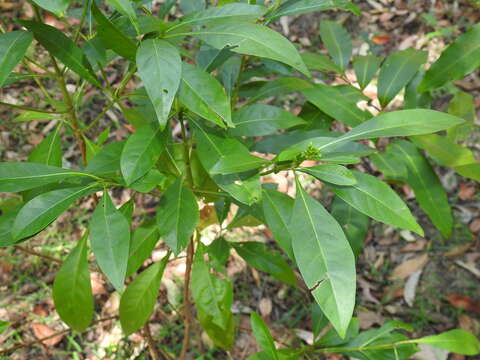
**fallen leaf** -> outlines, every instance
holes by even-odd
[[[449,353],[448,351],[441,349],[425,344],[420,344],[419,347],[420,347],[420,351],[418,353],[414,354],[412,358],[416,360],[447,360]]]
[[[457,257],[463,255],[472,245],[471,243],[467,243],[450,249],[446,252],[443,255],[446,257]]]
[[[37,339],[41,339],[52,335],[56,332],[47,326],[43,324],[34,323],[31,326],[32,329],[34,334]],[[54,346],[60,342],[63,338],[64,336],[65,335],[61,334],[48,339],[43,341],[42,343],[48,346]]]
[[[390,36],[386,35],[380,35],[372,37],[372,40],[375,44],[382,45],[387,43],[390,42],[391,38]]]
[[[475,221],[474,219],[470,225],[469,229],[472,233],[476,233],[480,232],[480,218],[476,218]]]
[[[419,256],[408,260],[399,265],[394,269],[392,275],[390,276],[390,280],[405,279],[414,273],[420,270],[427,264],[428,260],[428,254],[424,254]]]
[[[407,280],[404,287],[404,291],[403,295],[406,302],[408,306],[412,307],[413,305],[416,293],[416,289],[422,273],[421,269],[410,276]]]
[[[475,263],[471,262],[465,262],[458,260],[454,262],[456,263],[456,264],[469,271],[470,272],[478,278],[480,278],[480,271],[475,265]]]
[[[417,252],[423,250],[427,244],[427,240],[423,239],[419,239],[415,241],[407,244],[402,248],[401,247],[400,252],[404,253],[411,252]]]
[[[358,313],[359,325],[360,323],[360,328],[364,330],[369,329],[374,325],[382,325],[384,321],[382,315],[376,312],[370,311],[361,311]]]
[[[107,293],[106,289],[104,287],[104,282],[99,273],[93,272],[90,275],[91,284],[92,288],[92,293],[94,296],[97,295],[102,295]]]
[[[471,185],[466,185],[468,184],[461,183],[459,187],[459,190],[458,195],[461,200],[466,200],[473,199],[475,195],[476,191],[475,187]]]
[[[261,298],[259,302],[259,309],[262,316],[262,317],[266,318],[267,317],[271,314],[272,310],[272,302],[270,298]]]
[[[480,305],[471,298],[467,296],[459,294],[453,294],[446,296],[446,298],[450,304],[456,308],[462,309],[475,312],[480,314]]]

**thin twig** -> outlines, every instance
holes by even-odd
[[[154,340],[151,333],[148,321],[147,321],[143,327],[145,336],[149,349],[150,354],[153,359],[156,360],[161,360],[160,354],[157,350]]]
[[[18,245],[17,245],[13,247],[17,248],[16,249],[26,253],[32,255],[46,259],[59,264],[63,264],[63,261],[60,259],[53,257],[49,255],[34,251],[34,250]]]
[[[184,307],[183,311],[184,315],[184,322],[185,326],[183,342],[179,360],[185,360],[186,354],[189,346],[190,338],[190,333],[192,321],[191,305],[190,300],[190,279],[193,260],[194,252],[194,245],[193,236],[191,237],[187,252],[187,258],[185,278],[184,291]]]
[[[55,337],[66,334],[71,332],[72,330],[71,328],[56,332],[46,337],[41,338],[36,340],[24,343],[21,343],[6,349],[0,350],[0,355],[3,355],[22,348],[29,347]],[[115,316],[106,317],[106,318],[99,319],[93,322],[91,326],[96,325],[102,322],[115,319],[117,318],[116,314]],[[89,329],[85,330],[86,331]]]

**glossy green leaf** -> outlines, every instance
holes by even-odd
[[[308,100],[328,115],[337,120],[350,126],[355,126],[361,124],[373,116],[366,111],[360,110],[356,105],[356,101],[350,96],[345,96],[340,88],[321,84],[317,84],[311,88],[303,89],[302,92]]]
[[[418,224],[408,208],[401,198],[387,184],[373,176],[356,171],[351,171],[357,180],[357,184],[348,187],[332,185],[332,187],[337,196],[359,211],[378,221],[394,226],[410,230],[415,232],[422,236],[424,235],[423,230]]]
[[[447,129],[458,124],[462,124],[464,120],[454,116],[438,111],[423,109],[412,109],[410,110],[402,110],[385,113],[377,116],[354,128],[345,134],[321,146],[320,150],[337,146],[343,142],[364,139],[369,139],[379,137],[405,136],[420,135],[432,133]]]
[[[349,244],[340,226],[336,221],[324,208],[320,203],[308,195],[296,179],[297,194],[294,209],[289,227],[293,238],[293,249],[298,266],[305,282],[320,307],[341,337],[345,337],[347,329],[351,319],[355,302],[356,277],[354,256]]]
[[[480,66],[480,23],[471,28],[465,33],[457,38],[441,55],[439,59],[432,65],[426,73],[424,78],[418,89],[421,93],[444,85],[449,81],[457,80],[462,78]]]
[[[449,237],[451,234],[453,223],[452,215],[446,192],[432,167],[412,143],[403,140],[392,143],[387,149],[395,154],[396,163],[404,163],[408,171],[406,182],[414,191],[416,199],[419,203],[421,208],[425,211],[434,224],[442,233],[445,237]]]
[[[366,88],[373,78],[377,72],[380,66],[382,59],[379,57],[372,55],[365,55],[363,56],[355,56],[353,59],[353,66],[358,83],[362,89]]]
[[[264,322],[261,318],[255,311],[250,314],[251,326],[252,330],[258,345],[267,355],[269,359],[280,360],[271,334]]]
[[[164,150],[167,141],[168,131],[162,131],[158,124],[153,123],[144,126],[140,128],[128,138],[122,151],[120,162],[122,174],[127,185],[131,184],[147,173],[155,164]]]
[[[252,105],[243,107],[240,110],[233,114],[233,121],[235,128],[229,130],[229,133],[234,136],[261,136],[271,134],[279,130],[286,129],[300,125],[304,125],[307,123],[300,118],[281,108],[269,105],[261,104]]]
[[[125,291],[122,295],[120,301],[119,312],[121,325],[124,332],[127,336],[139,330],[148,320],[153,312],[160,288],[161,280],[165,268],[168,261],[168,255],[160,261],[155,263],[145,270],[139,275],[126,287]]]
[[[108,193],[106,190],[100,202],[97,206],[90,220],[90,239],[93,252],[95,255],[97,263],[102,271],[118,291],[123,290],[124,281],[126,274],[129,253],[130,239],[130,228],[129,223],[122,213],[116,209]]]
[[[242,243],[234,243],[234,246],[238,254],[251,266],[259,270],[267,273],[279,280],[293,286],[296,286],[296,278],[291,268],[285,260],[279,255],[266,250],[264,244],[257,242],[244,242]]]
[[[233,22],[247,22],[254,21],[261,17],[267,10],[264,6],[239,3],[233,3],[218,7],[210,7],[206,9],[190,13],[181,18],[180,22],[170,27],[167,31],[168,32],[181,27],[190,26],[194,26],[210,24],[223,24]]]
[[[198,67],[184,62],[182,65],[182,79],[179,94],[179,100],[190,110],[203,118],[223,127],[232,125],[230,104],[230,100],[221,84],[210,74]]]
[[[24,31],[14,31],[9,33],[0,34],[0,87],[3,86],[10,74],[17,64],[21,61],[33,39],[33,37],[31,33]]]
[[[98,8],[94,1],[92,4],[92,14],[94,17],[97,24],[97,32],[99,37],[104,45],[119,55],[131,61],[135,61],[136,51],[137,50],[135,42],[128,37],[123,33],[106,17],[103,14]]]
[[[299,171],[309,174],[320,180],[337,185],[341,185],[346,186],[357,184],[357,180],[353,174],[350,170],[340,165],[330,164],[323,164],[315,166],[306,168],[300,168]]]
[[[57,128],[52,132],[38,145],[34,149],[30,154],[28,158],[29,163],[30,162],[59,167],[59,169],[62,165],[62,154],[60,138],[60,132],[61,126],[57,126]]]
[[[182,180],[180,177],[176,182],[166,189],[160,201],[157,211],[157,224],[159,232],[167,244],[174,252],[177,255],[187,246],[192,235],[199,220],[199,211],[197,201],[194,194],[182,184]]]
[[[378,98],[382,107],[384,107],[389,104],[392,99],[404,88],[415,75],[421,65],[425,63],[427,59],[428,53],[410,48],[405,50],[399,51],[392,54],[385,60],[380,70],[378,82]]]
[[[136,60],[139,74],[144,84],[149,97],[153,104],[161,129],[165,128],[174,99],[180,85],[182,74],[182,64],[180,55],[177,49],[165,40],[155,39],[149,39],[142,42],[137,51]]]
[[[412,340],[412,342],[420,344],[426,344],[455,353],[466,355],[476,355],[480,354],[480,341],[471,333],[467,331],[458,329],[454,329],[440,334]]]
[[[474,163],[457,166],[454,169],[457,173],[463,176],[474,180],[478,182],[480,182],[480,165],[479,161]]]
[[[120,161],[123,148],[125,144],[125,140],[108,144],[99,151],[88,164],[84,171],[90,174],[101,175],[105,176],[109,174],[115,174],[116,172],[120,172]]]
[[[21,24],[31,31],[32,31],[36,40],[50,53],[61,61],[71,70],[77,74],[82,78],[95,85],[100,86],[96,76],[84,52],[69,38],[61,31],[49,25],[33,21],[18,20]]]
[[[320,53],[314,53],[302,52],[301,56],[304,62],[309,69],[322,72],[328,72],[341,73],[342,71],[327,55]]]
[[[352,52],[352,42],[349,34],[343,26],[336,22],[332,21],[320,21],[320,35],[323,42],[329,53],[342,72],[347,68]]]
[[[262,86],[259,90],[255,92],[254,96],[248,99],[248,104],[262,100],[269,97],[281,94],[285,94],[313,87],[311,83],[303,79],[291,77],[282,77],[269,82],[268,82]]]
[[[107,0],[107,2],[111,4],[117,11],[128,18],[138,32],[139,32],[138,25],[137,16],[135,11],[132,5],[132,1],[130,0]]]
[[[283,16],[288,16],[308,13],[316,11],[323,11],[337,8],[349,10],[359,15],[360,11],[354,4],[347,0],[287,0],[276,10],[270,15],[269,20],[273,20]]]
[[[335,197],[331,209],[331,214],[337,221],[341,225],[346,236],[355,255],[358,256],[361,252],[363,248],[363,244],[369,228],[370,222],[368,216],[360,212],[338,197]]]
[[[152,222],[137,227],[133,232],[130,245],[126,277],[130,276],[141,267],[144,262],[149,258],[158,241],[160,236],[156,224]]]
[[[64,14],[66,11],[71,1],[72,0],[32,0],[35,4],[44,9],[55,14],[56,15],[60,17],[64,16]]]
[[[76,200],[93,192],[92,186],[80,186],[76,187],[54,190],[39,195],[28,202],[21,208],[16,218],[11,231],[12,236],[15,241],[32,236],[45,228],[61,214],[67,210]]]
[[[419,85],[423,78],[425,74],[424,70],[420,70],[414,76],[405,87],[404,100],[404,109],[410,109],[421,108],[430,109],[432,106],[432,96],[430,92],[420,93],[417,90]]]
[[[275,190],[265,189],[263,194],[262,207],[266,223],[272,232],[273,236],[280,246],[292,260],[294,257],[292,246],[292,234],[290,233],[289,226],[290,220],[294,205],[294,199],[283,193]]]
[[[2,213],[0,217],[0,248],[10,246],[15,244],[15,241],[12,236],[11,231],[17,215],[21,207],[18,206],[13,209],[7,211],[2,209]]]
[[[87,259],[87,240],[88,236],[85,234],[68,256],[57,273],[53,285],[53,298],[56,310],[64,322],[70,327],[78,331],[84,331],[88,326],[93,318],[94,310],[94,300],[93,298]]]
[[[474,98],[471,94],[461,91],[457,91],[451,100],[448,107],[448,113],[461,118],[465,120],[465,123],[447,129],[447,137],[452,141],[457,142],[466,140],[471,134],[476,118],[476,107]]]
[[[239,78],[241,70],[242,61],[241,57],[237,55],[238,56],[233,56],[226,60],[223,64],[219,69],[219,73],[218,77],[220,81],[223,85],[228,95],[230,96],[235,88]]]
[[[223,25],[216,25],[206,29],[201,29],[190,33],[216,48],[221,49],[227,45],[233,46],[232,51],[242,54],[262,57],[279,61],[291,66],[307,76],[311,76],[294,45],[284,37],[275,31],[263,25],[246,23],[231,23]]]

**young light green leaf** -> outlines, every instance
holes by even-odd
[[[296,284],[296,278],[291,268],[285,260],[279,255],[266,250],[264,244],[257,242],[245,242],[241,243],[233,243],[234,247],[239,255],[251,266],[259,270],[270,274],[277,279],[290,285],[295,286]]]
[[[477,24],[465,33],[457,38],[442,54],[438,60],[432,65],[426,73],[424,78],[419,86],[418,91],[423,92],[443,86],[446,82],[460,79],[480,66],[480,24]]]
[[[373,176],[356,171],[351,171],[357,180],[357,184],[348,187],[333,185],[331,186],[337,196],[359,211],[369,216],[374,219],[390,225],[414,231],[423,237],[424,233],[406,205],[401,199],[387,184]]]
[[[118,12],[125,16],[129,18],[130,21],[135,28],[138,34],[139,31],[137,17],[136,13],[132,5],[132,4],[131,0],[107,0],[107,2],[111,4]]]
[[[35,38],[46,50],[65,64],[65,65],[82,78],[95,85],[100,86],[96,76],[83,50],[80,48],[69,38],[61,31],[49,25],[33,21],[22,20],[18,20],[21,24],[31,31],[33,32]]]
[[[182,64],[180,55],[177,49],[165,40],[155,39],[148,39],[143,41],[137,51],[136,60],[139,74],[144,84],[149,97],[153,104],[162,131],[166,126],[172,104],[179,87],[182,75]]]
[[[358,84],[359,84],[361,89],[366,88],[373,78],[378,70],[380,66],[382,59],[376,56],[372,55],[366,55],[364,56],[355,56],[353,59],[353,66],[357,80]]]
[[[476,163],[467,164],[455,167],[454,170],[459,174],[463,176],[474,180],[478,182],[480,182],[480,163],[478,162],[474,162]]]
[[[94,192],[94,188],[90,185],[55,190],[41,194],[28,202],[21,208],[16,218],[11,231],[13,239],[16,241],[29,237],[41,231],[65,211],[78,199]]]
[[[324,208],[320,203],[308,195],[296,179],[297,196],[289,228],[293,238],[293,249],[297,263],[304,280],[318,304],[330,321],[341,337],[345,337],[352,315],[355,302],[356,277],[354,256],[349,244],[340,226],[336,221]]]
[[[162,130],[158,124],[152,123],[139,128],[136,132],[129,137],[122,151],[120,162],[122,174],[127,185],[130,185],[148,172],[155,164],[164,150],[167,140],[168,133]]]
[[[199,211],[197,201],[194,194],[187,188],[183,186],[181,177],[176,182],[166,189],[160,201],[157,211],[157,224],[160,235],[164,238],[166,243],[174,252],[177,255],[187,246],[192,235],[199,220]]]
[[[276,360],[280,359],[277,353],[277,350],[274,343],[273,338],[269,330],[261,318],[256,312],[252,312],[250,316],[251,323],[251,327],[256,340],[260,348],[265,352],[269,359]]]
[[[92,14],[94,17],[97,24],[97,32],[101,41],[106,47],[111,49],[119,55],[131,61],[135,61],[136,52],[137,50],[135,42],[124,34],[106,17],[103,14],[98,8],[94,1],[92,4]]]
[[[36,146],[29,156],[28,161],[32,163],[37,163],[46,165],[55,166],[60,168],[62,165],[62,153],[60,139],[60,134],[61,126],[57,126],[55,130],[48,135],[40,144]]]
[[[337,185],[348,186],[353,185],[358,183],[355,177],[350,170],[343,166],[334,164],[324,164],[306,168],[300,168],[299,171],[309,174],[322,181]]]
[[[348,65],[352,52],[352,42],[349,34],[343,26],[333,21],[320,21],[320,35],[323,42],[329,53],[342,72],[345,70]]]
[[[267,10],[264,6],[239,3],[233,3],[218,7],[210,7],[206,9],[190,13],[182,18],[181,21],[167,29],[167,33],[173,30],[184,27],[211,24],[223,24],[233,22],[247,22],[254,21],[261,17]]]
[[[474,335],[467,331],[458,329],[454,329],[440,334],[411,340],[411,342],[430,345],[442,349],[452,352],[465,355],[476,355],[480,354],[480,342]]]
[[[203,118],[223,127],[227,126],[231,127],[233,126],[231,118],[230,100],[221,84],[210,74],[198,67],[184,62],[182,65],[182,79],[179,94],[179,100],[190,110]]]
[[[90,237],[92,249],[99,267],[117,290],[122,291],[127,268],[129,252],[130,240],[130,228],[129,223],[122,213],[116,209],[108,193],[106,190],[100,202],[97,206],[90,220]]]
[[[121,297],[119,309],[120,320],[122,328],[126,336],[130,335],[140,329],[149,319],[154,309],[160,287],[162,276],[168,260],[168,256],[165,256],[162,260],[153,264],[134,279],[127,287]]]
[[[406,182],[414,191],[416,199],[419,203],[421,208],[425,211],[434,224],[442,233],[445,237],[449,237],[451,234],[453,223],[452,215],[446,192],[432,167],[424,157],[411,142],[402,140],[394,142],[388,146],[388,152],[392,151],[395,157],[397,163],[404,163],[408,171]]]
[[[289,230],[289,224],[294,205],[294,199],[283,193],[275,190],[265,189],[263,195],[262,207],[266,223],[272,232],[273,236],[280,246],[292,260],[294,257],[292,246],[292,235]]]
[[[448,107],[448,113],[450,114],[464,119],[465,123],[447,129],[447,136],[451,141],[456,142],[463,141],[467,139],[471,133],[476,119],[476,107],[474,98],[471,94],[461,91],[457,91],[451,100]]]
[[[53,298],[56,310],[64,322],[70,327],[77,331],[84,331],[88,326],[93,318],[94,310],[94,302],[91,285],[87,257],[87,233],[80,240],[74,249],[70,253],[57,273],[53,285]]]
[[[151,223],[144,224],[136,228],[132,235],[129,251],[129,254],[126,277],[130,276],[140,268],[140,267],[151,254],[160,237],[157,226],[154,222],[149,222]]]
[[[65,12],[70,4],[71,0],[31,0],[40,7],[50,12],[51,12],[60,17],[63,17]]]
[[[389,56],[381,67],[378,82],[378,98],[382,107],[387,106],[400,90],[407,85],[417,72],[420,66],[426,62],[428,53],[410,48],[405,50],[396,52]]]
[[[233,114],[233,121],[235,128],[230,129],[229,133],[234,136],[261,136],[271,134],[279,130],[285,129],[300,125],[304,125],[307,123],[302,119],[281,108],[269,105],[261,104],[252,105],[243,107],[240,110]]]
[[[278,18],[283,16],[287,16],[303,14],[312,12],[317,11],[323,11],[337,8],[349,10],[356,14],[360,14],[360,10],[353,4],[347,0],[287,0],[277,9],[270,15],[269,20],[271,21]]]
[[[0,88],[3,86],[10,74],[17,64],[21,61],[33,39],[33,37],[31,33],[24,31],[12,31],[4,34],[0,34]]]
[[[246,23],[230,23],[223,25],[217,25],[204,29],[197,30],[191,33],[215,48],[222,49],[227,45],[232,46],[232,51],[242,54],[267,58],[281,62],[291,66],[307,76],[311,76],[294,45],[284,37],[275,31],[263,25]]]
[[[360,110],[356,105],[356,101],[350,96],[345,95],[340,87],[334,87],[321,84],[317,84],[313,87],[301,90],[302,92],[308,100],[328,115],[337,120],[350,126],[356,126],[368,120],[372,115],[366,111]]]

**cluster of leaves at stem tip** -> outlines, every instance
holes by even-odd
[[[432,161],[471,179],[480,180],[480,164],[469,149],[462,145],[474,125],[474,100],[452,84],[480,66],[480,25],[472,26],[445,48],[439,59],[427,66],[427,52],[411,48],[380,57],[372,45],[367,53],[352,58],[352,36],[335,21],[320,21],[319,33],[326,52],[299,52],[296,45],[268,26],[282,17],[338,8],[358,14],[360,9],[346,0],[229,1],[169,0],[152,9],[150,1],[132,0],[86,1],[52,0],[32,0],[36,16],[31,19],[17,19],[8,33],[3,27],[0,36],[0,86],[18,85],[33,80],[44,95],[35,108],[17,104],[0,103],[23,110],[14,121],[46,120],[54,123],[45,139],[32,150],[27,162],[0,162],[0,192],[18,192],[17,201],[0,216],[0,246],[14,246],[33,238],[80,199],[97,198],[82,237],[63,262],[52,287],[55,307],[62,320],[74,330],[84,331],[94,318],[94,301],[90,281],[89,254],[120,296],[119,317],[125,336],[141,329],[154,310],[166,262],[189,249],[191,268],[190,288],[198,321],[217,348],[231,348],[238,324],[232,312],[233,286],[224,269],[232,248],[247,264],[293,287],[306,285],[314,299],[313,324],[315,337],[313,345],[277,350],[268,328],[256,313],[251,315],[252,329],[261,350],[249,359],[297,359],[312,353],[337,352],[361,359],[406,359],[418,350],[416,344],[428,344],[467,355],[480,353],[480,342],[471,334],[461,329],[418,339],[409,339],[404,333],[412,328],[394,320],[377,329],[359,333],[358,319],[353,317],[356,287],[355,258],[361,250],[370,219],[425,235],[407,206],[386,181],[358,170],[357,164],[372,165],[390,182],[409,184],[420,207],[445,238],[452,234],[453,219],[445,190],[432,167]],[[230,242],[224,235],[237,226],[268,225],[282,253],[269,251],[261,242]],[[99,132],[110,109],[116,109],[135,130],[123,140],[113,139],[109,131],[122,125],[116,122]],[[276,184],[264,179],[282,170],[295,173],[296,198],[278,191]],[[310,196],[303,186],[309,178],[319,179],[335,197],[329,207]],[[134,212],[135,198],[142,193],[159,198],[154,219]],[[94,118],[87,117],[85,93],[95,91],[105,98],[105,108]],[[71,31],[62,31],[42,21],[48,12],[61,19],[79,16],[79,25]],[[82,156],[76,164],[63,168],[63,144],[74,138]],[[454,94],[447,112],[431,110],[432,99],[445,89]],[[302,111],[297,115],[284,109],[285,93],[298,92]],[[212,244],[202,243],[202,231],[214,221],[222,227]],[[108,192],[113,189],[128,189],[131,199],[117,208]],[[159,241],[169,250],[164,259],[143,268]],[[403,90],[402,109],[388,112],[388,105]],[[378,99],[366,98],[363,90],[372,83],[377,83]],[[122,80],[111,84],[106,74],[113,63]],[[378,138],[397,137],[385,148],[376,148]],[[62,91],[62,101],[44,87],[53,84]],[[200,217],[199,203],[215,215]],[[167,21],[179,5],[182,16],[173,21]],[[352,82],[344,75],[351,66],[357,79]],[[345,85],[326,85],[334,78],[345,79]],[[340,123],[349,130],[342,133],[330,129]],[[294,270],[298,269],[305,285],[298,285]],[[33,65],[43,70],[41,74],[30,72]]]

